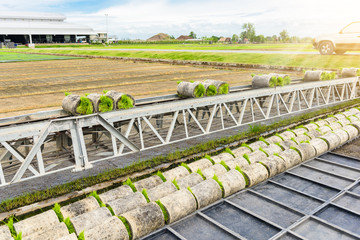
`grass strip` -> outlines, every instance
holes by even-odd
[[[222,192],[222,197],[223,199],[225,195],[225,191],[222,183],[219,179],[216,174],[214,174],[213,178],[219,185]]]
[[[206,155],[203,157],[207,159],[214,165],[215,164],[214,160],[210,157],[212,156]]]
[[[80,103],[76,110],[78,114],[85,115],[92,114],[94,110],[91,101],[86,97],[80,97]]]
[[[129,239],[130,240],[132,240],[132,233],[130,225],[126,219],[126,218],[122,216],[118,216],[118,217],[123,223],[128,233]]]
[[[165,208],[163,204],[162,204],[160,200],[155,201],[156,205],[157,203],[161,209],[164,216],[165,225],[166,223],[167,225],[169,218],[168,213]]]
[[[241,173],[244,178],[245,182],[245,186],[248,187],[249,185],[249,180],[245,173],[243,172],[239,166],[235,166],[237,167],[235,169]]]
[[[130,178],[128,178],[123,184],[130,186],[130,188],[134,191],[132,192],[137,192],[137,190],[135,186],[132,182]]]
[[[99,111],[101,112],[105,112],[112,111],[113,109],[113,100],[110,98],[106,96],[102,95],[101,97],[100,95]]]
[[[197,173],[204,179],[202,180],[206,180],[206,178],[203,174],[201,170],[202,169],[198,169],[196,173]]]
[[[180,190],[180,188],[176,180],[177,179],[175,179],[171,181],[177,189],[178,190]]]
[[[166,182],[167,180],[161,171],[159,171],[155,174],[160,177],[163,182]]]
[[[150,200],[148,196],[147,190],[145,188],[143,189],[142,189],[141,193],[142,193],[148,203],[150,202]]]
[[[192,173],[191,169],[189,167],[186,163],[181,163],[180,167],[181,166],[182,166],[186,168],[189,172],[190,173]]]
[[[227,171],[230,171],[230,169],[224,161],[223,160],[219,163],[223,166],[224,166]]]

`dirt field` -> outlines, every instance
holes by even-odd
[[[102,93],[103,90],[116,90],[132,94],[137,98],[142,98],[151,96],[171,94],[176,93],[177,81],[181,81],[215,79],[227,81],[232,86],[250,84],[251,76],[252,72],[259,73],[263,70],[244,69],[236,70],[222,70],[211,68],[204,68],[188,66],[180,66],[152,63],[137,63],[114,60],[90,59],[75,59],[73,60],[66,60],[31,62],[11,63],[0,63],[0,118],[18,115],[27,113],[61,108],[61,103],[64,96],[64,92],[69,92],[78,94],[93,93]]]

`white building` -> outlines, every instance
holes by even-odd
[[[24,44],[32,42],[33,43],[75,43],[79,39],[85,39],[88,43],[90,40],[90,36],[96,35],[93,29],[87,26],[65,22],[66,17],[61,14],[40,13],[0,12],[0,42],[4,42],[6,38],[13,42]]]

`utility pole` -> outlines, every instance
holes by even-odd
[[[106,43],[108,43],[108,14],[105,14],[106,18]]]

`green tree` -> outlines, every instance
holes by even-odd
[[[232,39],[232,41],[233,43],[238,42],[239,38],[239,36],[235,34],[233,34]]]
[[[265,38],[264,35],[259,35],[255,37],[255,41],[258,43],[264,43],[265,42]]]
[[[280,39],[284,42],[289,40],[289,35],[287,31],[287,30],[284,29],[284,30],[280,32]]]
[[[242,29],[245,31],[241,32],[240,36],[243,42],[246,37],[250,42],[254,42],[256,39],[255,40],[256,35],[255,31],[255,27],[253,23],[245,23],[242,27]]]
[[[196,35],[192,30],[189,35],[191,37],[194,39],[198,38],[197,37]]]

